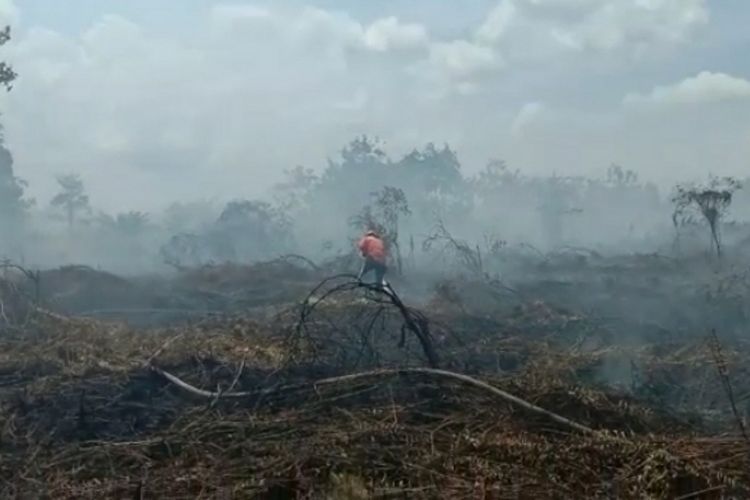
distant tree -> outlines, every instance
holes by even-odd
[[[638,182],[638,175],[634,171],[625,169],[621,166],[613,163],[607,170],[606,180],[609,185],[617,187],[626,186],[635,186]]]
[[[511,207],[518,206],[520,201],[528,201],[529,194],[523,191],[529,187],[526,178],[521,175],[519,170],[510,170],[504,160],[493,159],[489,161],[484,170],[480,172],[468,181],[471,188],[472,194],[478,204],[486,210],[494,212],[504,212]]]
[[[304,206],[309,205],[309,197],[319,181],[319,178],[312,169],[298,166],[293,169],[288,169],[284,171],[285,179],[281,182],[276,184],[273,188],[278,204],[283,210],[292,212],[302,209]]]
[[[607,235],[619,238],[622,244],[635,243],[636,230],[643,235],[655,222],[650,214],[662,212],[664,202],[656,185],[640,180],[638,174],[617,164],[611,164],[607,169],[604,179],[597,178],[587,179],[587,185],[582,197],[582,207],[586,214],[585,218],[587,223],[595,223],[600,220],[600,214],[604,209],[608,215],[608,225],[611,230]]]
[[[322,175],[315,194],[320,198],[336,201],[338,205],[342,205],[350,210],[356,210],[357,206],[361,204],[361,199],[370,191],[386,184],[390,162],[379,139],[362,136],[354,139],[341,150],[340,159],[333,161],[329,159],[328,166]]]
[[[101,214],[98,219],[99,224],[103,227],[117,234],[128,237],[134,237],[140,235],[147,228],[150,216],[146,213],[138,211],[128,211],[130,212],[120,213],[115,217],[105,214]]]
[[[171,234],[186,233],[190,233],[203,230],[215,222],[217,218],[219,211],[218,207],[210,201],[194,201],[192,202],[176,202],[168,206],[163,215],[163,223],[165,227]]]
[[[582,186],[581,179],[572,177],[560,177],[555,175],[540,181],[540,187],[538,194],[540,201],[538,208],[544,233],[550,246],[557,246],[563,243],[565,219],[572,215],[580,214],[584,211],[580,206],[580,197]]]
[[[161,246],[159,252],[165,264],[172,266],[179,270],[212,262],[209,245],[206,244],[206,239],[199,235],[187,233],[181,233],[171,237],[167,243]]]
[[[13,81],[16,79],[17,75],[10,65],[3,61],[4,62],[0,62],[0,84],[4,85],[7,91],[11,91]],[[5,28],[0,31],[0,46],[6,44],[11,38],[11,30],[10,26],[5,26]]]
[[[24,190],[27,185],[24,181],[15,176],[13,168],[13,158],[10,152],[4,145],[4,137],[0,128],[0,221],[6,225],[15,225],[20,221],[32,202],[24,199]],[[4,85],[7,91],[12,90],[12,83],[18,76],[6,62],[0,62],[0,84]],[[5,44],[11,39],[10,27],[6,26],[0,33],[0,46]]]
[[[383,145],[379,138],[371,138],[365,135],[354,138],[346,147],[341,150],[342,167],[377,166],[388,162],[387,156],[383,148]]]
[[[328,159],[327,166],[318,177],[311,170],[300,167],[288,172],[276,191],[278,208],[285,210],[295,220],[295,231],[305,242],[318,244],[328,240],[332,242],[339,241],[352,215],[359,213],[363,205],[369,203],[370,198],[369,194],[387,185],[392,166],[392,162],[385,153],[382,142],[377,139],[362,135],[355,138],[343,147],[336,157]]]
[[[18,222],[32,203],[32,201],[24,199],[24,190],[26,186],[26,182],[16,177],[13,170],[13,159],[9,150],[3,146],[2,135],[0,135],[0,219],[9,222]]]
[[[149,215],[146,213],[138,211],[130,211],[128,212],[118,214],[116,218],[116,228],[119,233],[131,236],[141,235],[148,226],[149,220]]]
[[[254,200],[236,200],[228,203],[225,207],[211,231],[211,235],[220,245],[223,250],[223,260],[230,260],[238,258],[256,259],[269,257],[286,249],[290,243],[290,222],[283,213],[267,202]]]
[[[457,154],[447,144],[439,148],[430,142],[422,150],[415,149],[406,155],[394,165],[390,172],[389,185],[396,186],[404,190],[417,217],[423,220],[433,217],[437,213],[455,218],[459,218],[467,214],[473,202],[470,188],[461,173],[461,167]]]
[[[451,193],[462,184],[463,179],[460,170],[461,166],[456,153],[447,144],[439,149],[432,143],[428,143],[421,151],[416,149],[402,158],[396,165],[396,170],[399,177],[405,179],[410,187],[417,187],[424,192],[435,193]]]
[[[218,218],[218,223],[230,227],[243,228],[253,224],[263,228],[274,220],[275,215],[271,204],[263,201],[245,200],[229,201]]]
[[[722,254],[722,250],[719,231],[721,222],[732,202],[733,194],[742,187],[740,182],[730,177],[717,178],[712,176],[706,185],[680,184],[676,186],[672,201],[674,208],[672,216],[672,220],[679,237],[679,227],[695,220],[695,215],[699,214],[707,224],[710,232],[712,247],[719,259]]]
[[[489,161],[484,170],[471,180],[474,189],[482,196],[493,196],[500,188],[513,186],[519,183],[521,175],[519,170],[511,171],[504,160],[494,159]]]
[[[89,198],[85,193],[84,184],[78,175],[72,174],[62,175],[57,177],[57,182],[60,188],[60,192],[51,200],[51,205],[64,211],[69,228],[73,227],[77,215],[81,212],[86,212],[90,211]]]

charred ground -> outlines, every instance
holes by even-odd
[[[347,258],[314,264],[294,255],[251,266],[223,265],[184,270],[172,276],[126,279],[81,266],[25,274],[10,268],[3,279],[2,299],[4,307],[0,383],[2,402],[2,492],[5,497],[87,498],[92,496],[154,498],[235,497],[428,498],[743,497],[750,493],[750,443],[741,435],[750,410],[750,374],[742,362],[750,352],[746,337],[748,280],[731,262],[713,263],[651,255],[608,257],[575,248],[553,253],[505,253],[513,271],[500,277],[469,271],[437,279],[419,268],[392,279],[396,299],[337,274],[351,270]],[[530,409],[472,384],[423,369],[433,364],[522,399]],[[533,409],[541,408],[584,428],[583,432]],[[436,361],[427,357],[420,331],[436,354]]]

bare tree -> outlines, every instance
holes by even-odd
[[[422,245],[423,251],[428,252],[436,249],[441,252],[450,253],[454,255],[471,273],[479,277],[485,276],[482,254],[481,250],[478,245],[474,246],[463,240],[455,238],[447,229],[442,219],[438,218],[432,232],[427,236]]]
[[[731,204],[734,192],[742,187],[740,182],[730,177],[711,177],[706,185],[681,184],[676,186],[672,201],[674,208],[672,219],[674,225],[679,235],[679,227],[693,220],[696,212],[700,214],[708,225],[711,237],[712,247],[719,259],[722,254],[722,249],[720,237],[720,223]]]

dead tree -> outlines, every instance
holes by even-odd
[[[734,192],[741,188],[740,182],[730,177],[719,178],[711,177],[707,185],[702,186],[686,184],[677,185],[672,200],[674,207],[672,220],[679,237],[679,228],[693,221],[695,212],[699,213],[707,223],[710,233],[712,250],[716,252],[717,259],[722,257],[722,249],[720,237],[720,223],[731,204]]]
[[[464,266],[468,270],[473,274],[479,277],[485,276],[481,248],[477,245],[473,247],[467,242],[456,238],[448,231],[442,219],[438,218],[432,231],[425,239],[422,245],[423,251],[428,252],[434,249],[447,253],[452,253]]]

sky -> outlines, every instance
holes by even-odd
[[[420,0],[277,0],[271,1],[153,0],[0,0],[0,21],[11,24],[13,40],[0,51],[20,75],[12,91],[0,99],[6,142],[14,156],[17,175],[29,182],[28,192],[44,207],[55,192],[55,175],[78,172],[88,187],[93,205],[107,211],[158,210],[177,200],[261,197],[286,169],[299,165],[320,169],[355,135],[379,136],[394,157],[426,142],[447,143],[457,151],[467,176],[481,170],[489,159],[500,159],[528,174],[599,175],[613,162],[638,172],[641,177],[667,187],[677,181],[705,178],[707,174],[749,176],[750,137],[750,3],[745,0],[463,0],[457,3]]]

